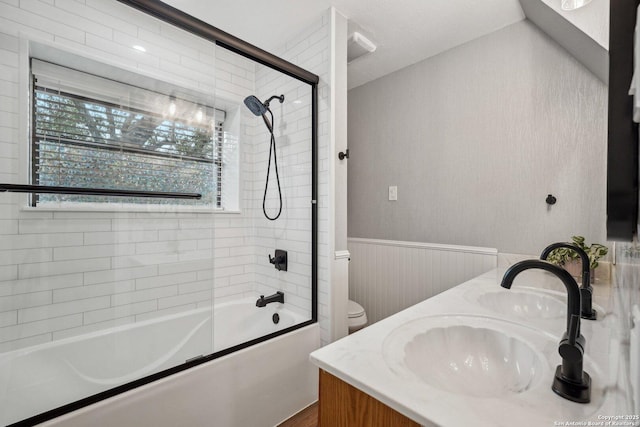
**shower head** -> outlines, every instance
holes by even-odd
[[[276,96],[277,95],[272,96],[266,101],[263,104],[256,96],[252,95],[245,98],[244,102],[247,107],[254,115],[258,116],[262,116],[264,122],[270,133],[273,133],[273,126],[265,114],[268,110],[271,113],[269,106],[270,102],[274,99],[278,99],[280,103],[284,103],[284,95]],[[273,114],[272,115],[273,120]]]
[[[268,111],[270,103],[273,99],[278,99],[280,103],[284,103],[284,95],[276,96],[277,95],[272,96],[266,101],[263,104],[256,96],[252,95],[245,98],[244,102],[247,107],[254,115],[259,116],[264,115]]]
[[[255,96],[252,95],[245,98],[244,102],[247,107],[254,115],[259,116],[263,115],[267,112],[268,106],[266,106]]]

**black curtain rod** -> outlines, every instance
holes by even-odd
[[[0,184],[0,192],[32,193],[37,194],[57,194],[80,195],[94,195],[107,196],[130,197],[162,198],[185,199],[201,199],[202,195],[197,193],[160,192],[124,190],[86,188],[67,187],[57,186],[23,185],[17,184]]]

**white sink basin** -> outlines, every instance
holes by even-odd
[[[536,381],[540,378],[541,366],[540,356],[525,342],[493,329],[456,325],[445,327],[437,327],[417,335],[405,345],[405,362],[407,367],[421,379],[435,387],[447,391],[479,397],[498,397],[508,394],[524,392]],[[429,355],[427,363],[425,356]]]
[[[545,349],[557,345],[557,338],[524,328],[526,335],[534,333],[538,341],[533,345],[513,332],[523,327],[510,322],[479,316],[459,316],[425,317],[409,322],[395,329],[383,342],[383,355],[390,369],[401,376],[412,378],[443,391],[477,397],[499,397],[523,393],[540,382],[545,373],[548,377],[549,369],[543,355],[536,347],[542,342]]]
[[[561,318],[566,316],[567,308],[566,302],[552,296],[539,293],[527,292],[519,292],[511,290],[506,290],[502,291],[498,290],[479,295],[477,299],[478,303],[498,313],[514,316],[525,319],[538,319]]]

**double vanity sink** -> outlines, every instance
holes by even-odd
[[[608,285],[595,286],[593,306],[598,313],[598,320],[581,320],[581,332],[585,339],[583,366],[591,378],[590,403],[577,403],[560,397],[551,389],[557,365],[563,364],[557,348],[567,328],[567,297],[562,282],[554,276],[542,271],[530,271],[515,280],[513,290],[503,289],[500,284],[504,271],[499,269],[485,274],[387,318],[313,353],[310,359],[321,369],[374,398],[408,418],[422,425],[456,426],[461,425],[489,426],[510,425],[559,425],[568,421],[601,421],[600,417],[617,413],[615,368],[610,353],[615,353],[608,313]]]

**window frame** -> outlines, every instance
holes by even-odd
[[[206,205],[193,205],[173,203],[139,203],[131,202],[115,203],[107,200],[103,202],[90,201],[78,202],[65,201],[42,204],[37,203],[38,194],[30,195],[22,210],[53,211],[151,212],[183,212],[206,213],[225,213],[236,214],[241,213],[239,208],[227,209],[223,205],[223,179],[224,169],[228,166],[223,156],[227,131],[225,127],[227,112],[214,105],[204,104],[194,101],[189,101],[215,111],[215,121],[211,127],[211,136],[213,144],[213,158],[210,162],[214,168],[211,178],[215,180],[213,187],[213,203]],[[35,74],[32,67],[32,60],[49,62],[29,54],[28,64],[29,88],[28,117],[29,124],[27,156],[29,181],[37,186],[40,182],[37,166],[37,156],[35,152],[38,144],[45,138],[37,134],[36,119],[36,91],[38,87]],[[145,90],[150,89],[140,88],[126,81],[116,80],[104,76],[94,75],[81,69],[75,69],[63,64],[51,63],[55,66],[65,68],[91,76],[116,82],[116,83]],[[124,108],[120,105],[100,99],[88,98],[80,93],[68,92],[67,94],[78,99],[83,98],[101,105],[110,105],[117,108]],[[131,71],[123,70],[129,73],[136,74],[145,78],[151,78],[166,85],[167,83],[154,77],[148,76]],[[180,159],[185,156],[167,154],[166,158]],[[144,114],[158,114],[151,111],[139,110]],[[151,152],[148,157],[163,157],[159,152],[157,156]],[[124,109],[135,111],[136,107],[128,107]],[[179,88],[193,92],[193,88]],[[230,196],[239,199],[239,193]],[[92,59],[86,58],[87,61],[96,62]],[[236,168],[240,169],[239,159]],[[78,88],[77,92],[82,92],[82,88]],[[223,102],[228,108],[228,102]],[[81,142],[74,144],[82,146]],[[118,152],[123,147],[117,147]],[[137,153],[143,155],[147,153]]]

